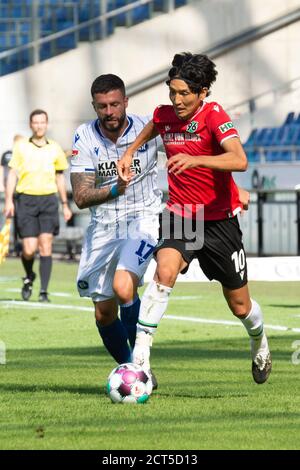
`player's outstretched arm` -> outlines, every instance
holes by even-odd
[[[152,119],[144,128],[136,138],[134,142],[130,145],[122,157],[117,163],[118,174],[123,181],[128,183],[131,177],[130,167],[132,162],[133,154],[143,145],[150,140],[151,140],[157,136],[158,132]]]
[[[127,184],[119,178],[117,184],[110,186],[106,186],[102,188],[95,188],[95,174],[75,173],[71,173],[71,182],[73,193],[73,197],[75,202],[79,209],[82,209],[90,207],[101,204],[107,201],[115,198],[120,195],[124,194]]]

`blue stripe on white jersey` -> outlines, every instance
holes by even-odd
[[[104,136],[98,124],[98,120],[83,124],[76,130],[73,145],[73,156],[71,160],[71,173],[89,173],[94,170],[96,177],[96,187],[110,186],[116,184],[118,177],[116,163],[148,122],[150,118],[133,115],[128,115],[128,125],[123,134],[115,143]],[[161,194],[157,186],[157,151],[160,144],[159,139],[154,139],[142,147],[134,154],[132,168],[135,174],[124,195],[112,200],[90,208],[92,215],[92,220],[106,224],[114,224],[126,216],[135,217],[144,213],[151,214],[160,212]]]

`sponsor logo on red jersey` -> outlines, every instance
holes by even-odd
[[[218,128],[221,132],[223,134],[234,127],[232,122],[230,121],[228,122],[227,122],[219,126]]]
[[[178,145],[183,145],[188,141],[197,141],[197,142],[201,140],[201,137],[197,134],[193,134],[185,132],[186,133],[172,133],[168,132],[170,133],[165,133],[163,136],[163,140],[165,144],[175,143]]]
[[[187,125],[187,132],[192,133],[196,132],[198,128],[198,123],[197,121],[193,121]]]

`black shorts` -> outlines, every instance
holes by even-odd
[[[20,238],[37,237],[42,233],[49,233],[55,235],[59,234],[59,223],[58,200],[56,194],[41,196],[22,194],[18,194],[16,197],[16,218],[17,230]]]
[[[246,257],[242,241],[242,235],[237,217],[214,221],[208,221],[204,222],[203,233],[198,238],[196,248],[191,247],[195,244],[195,239],[185,235],[187,230],[183,225],[186,220],[166,209],[160,217],[160,241],[155,251],[156,252],[164,248],[173,248],[180,252],[184,260],[189,264],[194,258],[198,259],[201,268],[204,273],[210,280],[214,279],[218,281],[225,287],[231,289],[235,289],[240,288],[247,284],[247,266]],[[166,214],[169,221],[170,229],[166,231],[166,227],[162,230],[163,225],[161,220],[165,221],[164,214]],[[194,220],[188,222],[194,233],[196,233],[196,227],[199,228]],[[188,265],[182,272],[183,275],[188,269]],[[198,249],[199,244],[203,246]]]

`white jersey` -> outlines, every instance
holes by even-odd
[[[160,143],[160,139],[156,138],[145,144],[134,154],[132,168],[134,175],[124,195],[90,208],[92,219],[92,223],[114,225],[125,219],[158,214],[161,209],[161,193],[157,185],[157,153]],[[73,155],[71,161],[71,173],[96,173],[96,188],[113,185],[117,183],[118,176],[116,163],[148,122],[151,118],[132,115],[127,115],[128,125],[124,132],[115,143],[103,135],[97,120],[81,125],[76,131],[73,143]]]

